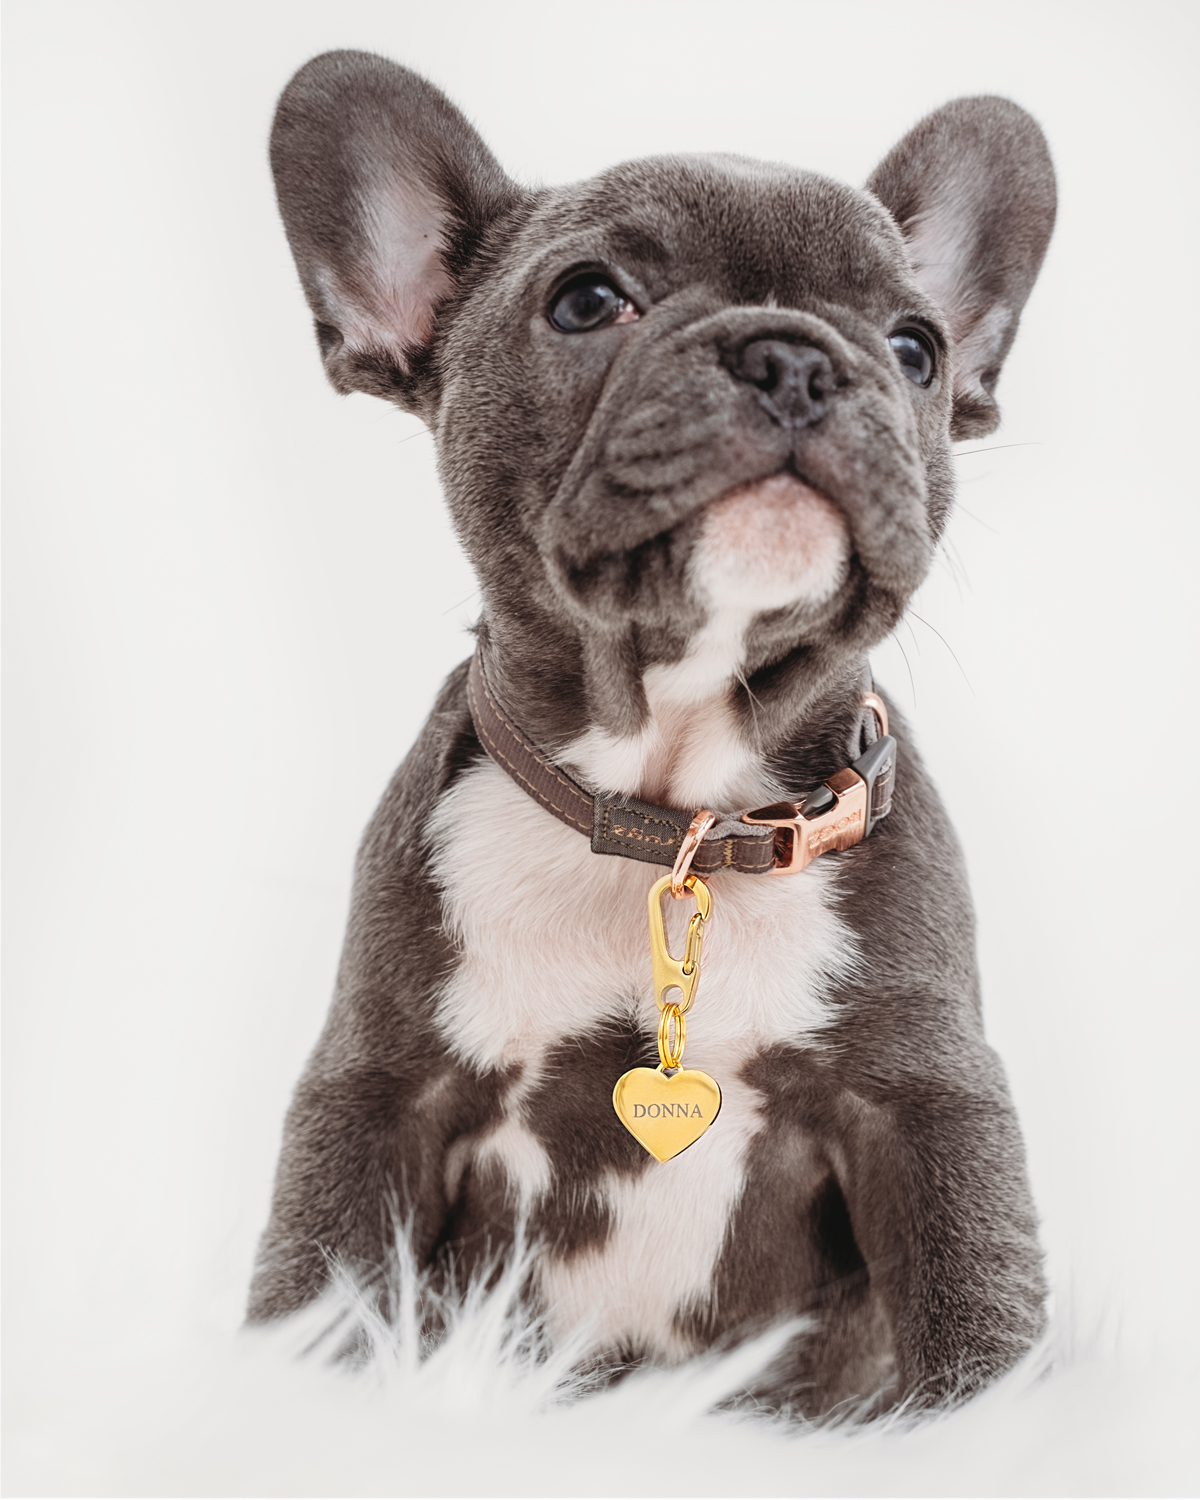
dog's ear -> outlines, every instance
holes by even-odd
[[[521,196],[471,126],[439,90],[411,71],[369,53],[338,51],[316,57],[293,77],[280,99],[273,124],[270,153],[281,214],[315,324],[326,372],[338,391],[363,390],[408,404],[419,404],[437,311],[474,255],[489,224]]]
[[[888,154],[867,184],[894,216],[905,239],[920,284],[948,318],[953,340],[954,404],[950,436],[955,439],[986,435],[997,427],[1000,413],[992,392],[1015,334],[1021,311],[1039,271],[1054,224],[1056,205],[1055,176],[1042,130],[1026,112],[1008,100],[987,96],[955,100],[925,118]]]

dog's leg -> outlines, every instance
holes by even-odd
[[[1043,1330],[1045,1285],[1019,1130],[998,1059],[981,1043],[975,1043],[952,1076],[905,1077],[891,1086],[842,1096],[842,1186],[857,1243],[869,1269],[871,1284],[889,1318],[902,1395],[919,1407],[964,1396],[1010,1367],[1030,1349]]]
[[[289,1110],[270,1220],[263,1237],[248,1312],[255,1322],[285,1314],[312,1299],[328,1278],[328,1258],[334,1255],[359,1274],[382,1266],[394,1239],[394,1216],[408,1223],[418,1264],[426,1265],[447,1222],[453,1185],[447,1183],[448,1157],[454,1142],[477,1131],[495,1108],[504,1080],[500,1073],[474,1074],[453,1058],[433,1021],[437,995],[460,957],[443,924],[441,898],[429,874],[429,821],[439,797],[479,752],[465,703],[465,663],[448,680],[418,741],[388,788],[359,850],[351,914],[332,1011]]]
[[[335,1257],[360,1276],[384,1264],[394,1232],[393,1216],[410,1224],[417,1264],[425,1264],[447,1214],[443,1167],[447,1143],[445,1122],[433,1125],[408,1081],[382,1069],[350,1066],[327,1072],[320,1050],[298,1088],[288,1116],[271,1217],[263,1238],[249,1303],[249,1319],[259,1321],[290,1313],[316,1296],[329,1277],[328,1257]]]

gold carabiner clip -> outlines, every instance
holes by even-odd
[[[668,948],[662,904],[662,898],[672,887],[673,875],[666,875],[652,886],[648,899],[649,932],[655,997],[661,1011],[666,1005],[664,994],[674,987],[682,994],[678,1004],[681,1014],[691,1007],[699,977],[704,925],[711,915],[712,903],[709,889],[698,876],[687,874],[681,884],[696,900],[697,910],[689,920],[683,959],[674,958]]]

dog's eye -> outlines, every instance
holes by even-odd
[[[931,383],[934,372],[934,358],[932,348],[924,335],[913,329],[905,329],[891,335],[889,342],[895,352],[904,374],[915,384],[925,388]]]
[[[556,296],[549,310],[549,318],[554,327],[565,333],[576,333],[592,330],[608,324],[633,322],[639,315],[636,308],[606,277],[596,273],[585,273],[568,282]]]

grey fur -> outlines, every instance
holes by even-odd
[[[494,688],[531,737],[553,752],[590,723],[622,735],[644,722],[646,667],[681,657],[702,615],[686,579],[702,506],[736,485],[790,468],[840,506],[855,553],[847,581],[822,607],[768,611],[755,620],[736,705],[759,753],[797,794],[845,763],[867,651],[890,630],[927,570],[952,500],[949,441],[996,425],[995,383],[1053,227],[1054,178],[1040,130],[1005,99],[959,99],[922,122],[888,155],[863,192],[796,169],[728,157],[673,157],[623,164],[579,185],[530,192],[511,182],[444,96],[410,72],[365,53],[329,53],[301,69],[281,98],[271,145],[281,210],[334,386],[381,394],[430,423],[451,514],[483,585],[482,635]],[[747,1070],[773,1121],[751,1153],[749,1181],[718,1268],[714,1310],[689,1316],[701,1340],[724,1338],[786,1313],[820,1311],[821,1333],[796,1349],[764,1395],[814,1416],[849,1398],[946,1400],[991,1378],[1027,1350],[1042,1326],[1043,1282],[1020,1140],[1000,1065],[982,1040],[971,909],[956,839],[901,723],[894,813],[864,844],[840,856],[845,912],[869,957],[865,976],[837,994],[837,1019],[818,1053],[776,1048]],[[360,850],[351,920],[332,1013],[289,1113],[275,1199],[251,1296],[251,1318],[280,1316],[319,1290],[328,1249],[366,1268],[380,1263],[387,1195],[403,1191],[423,1258],[465,1264],[512,1229],[503,1181],[475,1176],[446,1198],[445,1152],[494,1118],[505,1080],[453,1064],[431,1023],[437,992],[455,960],[428,872],[423,830],[442,792],[479,755],[459,668],[385,797]],[[612,1121],[604,1090],[624,1067],[650,1060],[651,1038],[620,1027],[586,1033],[549,1066],[535,1109],[558,1183],[585,1184],[604,1170],[640,1174],[648,1159]],[[819,350],[834,380],[818,421],[791,419],[730,372],[751,340]],[[565,337],[544,316],[551,293],[574,267],[605,269],[643,310],[639,322]],[[591,1194],[551,1190],[533,1226],[560,1255],[603,1239],[610,1226]],[[886,340],[896,326],[917,322],[937,344],[939,373],[926,391],[904,378]],[[598,1081],[594,1125],[554,1131],[554,1077],[567,1068]]]

